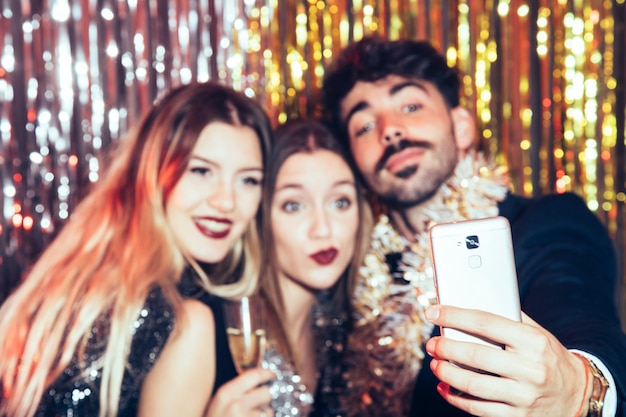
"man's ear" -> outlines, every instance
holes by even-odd
[[[453,129],[455,137],[456,147],[460,154],[465,154],[474,144],[477,138],[476,126],[474,118],[470,112],[465,108],[461,106],[457,106],[451,110],[451,116],[453,124]]]

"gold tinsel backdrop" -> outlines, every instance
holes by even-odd
[[[533,195],[570,190],[580,194],[609,228],[623,263],[625,248],[625,176],[624,141],[626,0],[325,0],[0,0],[0,151],[2,195],[0,202],[0,301],[69,217],[91,183],[97,182],[105,166],[107,149],[125,133],[155,98],[172,87],[197,80],[220,79],[262,102],[275,124],[297,115],[314,115],[325,67],[348,41],[373,33],[393,39],[404,37],[432,40],[463,73],[463,103],[475,110],[482,135],[480,146],[509,166],[517,193]]]

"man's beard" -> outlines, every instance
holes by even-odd
[[[417,165],[411,166],[410,166],[403,169],[393,174],[397,177],[401,179],[407,179],[414,175],[417,172],[418,166]]]
[[[417,180],[414,178],[418,173],[420,169],[420,164],[410,165],[393,174],[396,178],[401,180],[401,185],[397,186],[391,184],[391,188],[383,192],[379,193],[379,197],[384,203],[393,208],[404,209],[416,206],[431,198],[439,189],[442,184],[452,175],[457,164],[453,161],[448,165],[439,165],[430,170],[429,175]],[[383,170],[389,158],[395,154],[407,148],[414,147],[428,150],[432,148],[432,144],[427,142],[402,139],[396,144],[388,145],[376,166],[376,172],[379,173]],[[422,182],[411,188],[410,184],[415,181]]]
[[[395,176],[404,180],[402,186],[395,186],[383,193],[379,194],[380,199],[389,207],[397,209],[406,209],[417,206],[430,199],[439,189],[441,185],[451,175],[451,171],[443,178],[439,177],[436,181],[429,180],[427,184],[423,184],[417,188],[407,189],[407,182],[411,182],[411,178],[418,172],[419,168],[416,164],[398,172]]]

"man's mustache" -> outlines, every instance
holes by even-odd
[[[405,149],[412,147],[427,149],[431,149],[431,144],[428,142],[415,140],[401,139],[400,141],[393,143],[385,148],[383,154],[378,162],[375,167],[376,172],[381,171],[384,167],[390,157],[399,152]]]

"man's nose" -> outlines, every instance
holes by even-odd
[[[381,131],[381,138],[383,145],[388,145],[396,142],[402,139],[406,136],[404,127],[394,116],[390,115],[386,115],[381,118],[382,133]]]

